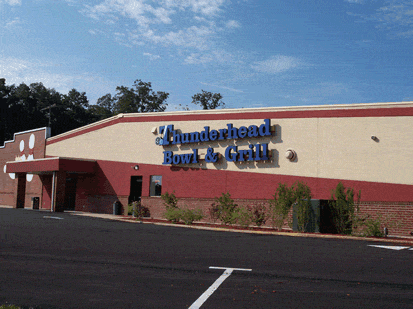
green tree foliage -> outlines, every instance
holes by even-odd
[[[166,101],[169,95],[169,93],[158,91],[156,92],[152,90],[150,82],[144,82],[139,79],[134,82],[134,85],[130,88],[123,86],[118,86],[116,89],[117,93],[114,98],[113,109],[114,114],[123,113],[134,113],[157,112],[161,112],[165,110],[167,105]]]
[[[222,100],[222,95],[219,93],[214,93],[201,90],[203,92],[195,94],[192,98],[192,103],[198,105],[199,105],[205,110],[215,109],[221,107],[225,107],[225,103]]]
[[[131,88],[120,86],[116,88],[117,92],[115,96],[107,94],[98,99],[96,105],[90,105],[85,92],[80,92],[75,89],[70,90],[67,94],[61,94],[54,89],[47,88],[41,83],[33,83],[29,85],[23,83],[17,86],[13,85],[6,85],[6,81],[3,77],[0,81],[0,146],[7,140],[12,140],[13,133],[49,126],[49,116],[52,135],[57,135],[100,120],[113,116],[119,113],[136,113],[164,111],[166,107],[166,100],[170,94],[163,92],[156,92],[152,90],[151,83],[136,80]],[[49,109],[49,105],[54,107]]]
[[[231,197],[230,193],[229,192],[225,193],[222,193],[221,197],[215,198],[215,203],[213,203],[210,210],[210,214],[213,219],[218,219],[225,224],[232,224],[236,223],[238,219],[237,217],[237,213],[239,210],[238,206]]]
[[[292,206],[295,201],[294,191],[285,184],[280,183],[272,199],[268,201],[269,203],[272,222],[273,226],[280,230],[284,224],[292,207]]]
[[[0,81],[0,145],[3,145],[3,141],[6,139],[10,139],[9,131],[13,130],[12,124],[9,118],[10,116],[10,107],[14,105],[15,98],[11,94],[13,90],[11,86],[7,86],[4,77]]]
[[[296,214],[298,223],[298,227],[300,231],[304,231],[309,219],[309,214],[311,206],[311,190],[307,185],[300,182],[296,182],[290,188],[285,184],[280,183],[273,197],[273,199],[269,200],[270,215],[272,220],[273,226],[280,230],[281,230],[286,221],[291,210],[294,204],[294,210]],[[292,222],[288,222],[290,226]]]
[[[336,188],[332,191],[331,198],[329,201],[329,205],[332,213],[332,217],[335,229],[339,234],[351,234],[353,230],[353,226],[357,220],[357,216],[358,206],[360,199],[361,193],[359,190],[358,199],[356,202],[353,188],[345,188],[343,184],[339,182]]]
[[[297,226],[299,231],[302,232],[306,231],[306,228],[310,220],[311,213],[312,209],[311,204],[311,191],[309,187],[301,182],[296,182],[293,187],[295,199],[294,206],[294,210],[297,220]]]
[[[89,107],[89,111],[96,117],[96,120],[102,120],[111,117],[115,115],[115,98],[109,93],[99,98],[98,99],[96,104]]]

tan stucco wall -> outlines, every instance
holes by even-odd
[[[250,162],[245,164],[222,161],[218,164],[203,163],[202,168],[260,173],[356,180],[404,184],[413,184],[412,176],[413,164],[411,158],[413,151],[413,117],[346,117],[342,118],[316,118],[272,119],[271,124],[276,126],[276,135],[268,138],[251,139],[251,143],[269,143],[269,148],[277,155],[271,163]],[[184,133],[203,130],[204,126],[210,126],[211,130],[225,128],[228,122],[236,127],[263,124],[263,119],[245,120],[185,121],[155,122],[127,122],[113,125],[48,145],[45,153],[49,156],[57,156],[162,165],[164,148],[155,144],[155,139],[158,135],[151,134],[151,128],[174,123],[175,130],[179,129]],[[212,142],[165,147],[165,150],[172,150],[176,154],[190,153],[192,148],[198,148],[200,154],[206,152],[207,147],[214,147],[214,151],[224,154],[227,145],[238,145],[240,149],[248,149],[249,140],[243,140],[226,140],[222,142]],[[292,163],[283,156],[288,149],[295,149],[298,159]],[[371,139],[372,134],[378,137],[378,142]]]

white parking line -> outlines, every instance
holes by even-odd
[[[50,216],[43,216],[43,218],[57,219],[63,219],[65,218]]]
[[[373,247],[382,248],[386,249],[397,250],[397,251],[410,248],[411,247],[401,246],[392,246],[376,245],[369,245],[367,246]]]
[[[200,308],[203,303],[212,295],[223,282],[223,281],[229,277],[234,270],[245,271],[252,271],[252,269],[231,268],[225,267],[217,267],[211,266],[210,269],[223,269],[225,270],[223,274],[201,295],[188,309],[196,309]]]

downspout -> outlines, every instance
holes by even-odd
[[[56,171],[53,171],[52,188],[51,205],[51,212],[55,211],[54,210],[55,198],[55,186],[56,180],[55,182],[56,176]]]

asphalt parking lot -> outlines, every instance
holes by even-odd
[[[52,214],[40,211],[0,208],[0,304],[9,303],[36,308],[382,308],[413,308],[413,251],[407,246],[402,250],[389,250],[385,248],[371,246],[391,246],[387,243],[342,239],[308,238],[221,232],[115,221],[103,218],[83,217],[68,213]]]

